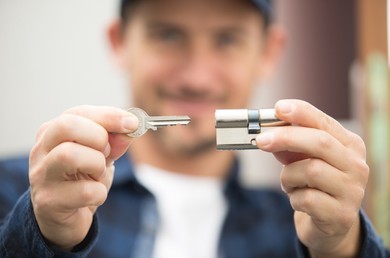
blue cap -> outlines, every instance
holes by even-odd
[[[272,0],[251,0],[251,1],[260,11],[264,17],[265,19],[265,24],[267,24],[269,23],[271,19],[272,7]],[[132,2],[136,2],[133,0],[121,0],[120,9],[120,13],[122,17],[122,18],[126,16],[125,13],[125,9],[128,4]]]
[[[269,23],[271,19],[272,7],[272,0],[251,0],[251,1],[255,6],[259,8],[259,9],[263,15],[265,19],[265,23],[267,24]]]

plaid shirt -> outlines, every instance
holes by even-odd
[[[68,253],[60,251],[45,241],[39,231],[32,209],[28,187],[28,158],[13,159],[0,162],[0,216],[1,220],[0,237],[0,257],[8,258],[29,257],[60,257],[79,258],[83,257],[106,258],[127,257],[146,258],[151,257],[155,238],[159,223],[156,201],[152,194],[137,182],[132,171],[133,167],[130,160],[125,155],[117,161],[114,181],[107,200],[98,210],[91,228],[84,241]],[[239,166],[237,161],[231,170],[225,188],[225,194],[229,209],[220,235],[219,248],[219,257],[230,258],[282,258],[309,257],[306,249],[299,241],[296,235],[293,218],[293,211],[285,195],[274,189],[246,189],[241,186],[238,179]],[[390,257],[366,216],[361,211],[362,235],[361,258],[381,258]]]

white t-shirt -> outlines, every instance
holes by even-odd
[[[224,184],[222,180],[214,178],[208,177],[193,176],[166,171],[144,164],[136,166],[135,174],[140,183],[146,187],[156,198],[160,221],[159,228],[157,232],[155,247],[153,253],[153,258],[216,258],[218,255],[218,246],[221,228],[227,211],[227,204],[223,192]]]

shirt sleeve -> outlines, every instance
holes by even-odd
[[[53,246],[51,246],[46,242],[41,234],[34,215],[30,198],[30,192],[28,191],[22,195],[13,209],[1,223],[0,228],[0,257],[11,258],[25,257],[48,258],[62,257],[67,258],[81,258],[86,257],[96,242],[98,233],[98,228],[97,217],[95,216],[90,230],[83,242],[76,246],[73,252],[65,252]]]
[[[358,258],[390,258],[390,254],[389,250],[385,247],[381,238],[377,234],[373,226],[369,220],[366,214],[361,209],[360,214],[361,227],[362,231],[361,233],[362,235],[362,242]],[[307,248],[300,242],[298,238],[296,240],[296,245],[297,257],[302,258],[310,258],[310,256]]]
[[[362,210],[360,213],[361,223],[361,227],[363,231],[362,242],[359,258],[390,258],[390,254],[389,250],[385,247],[381,238],[379,237],[370,221],[365,213]]]

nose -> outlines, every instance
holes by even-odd
[[[219,69],[222,69],[218,65],[218,61],[215,55],[212,50],[212,48],[207,46],[207,44],[199,42],[200,43],[195,43],[188,49],[179,72],[180,73],[179,77],[182,85],[195,91],[208,90],[212,87],[216,87],[218,84],[218,79],[220,75]]]

